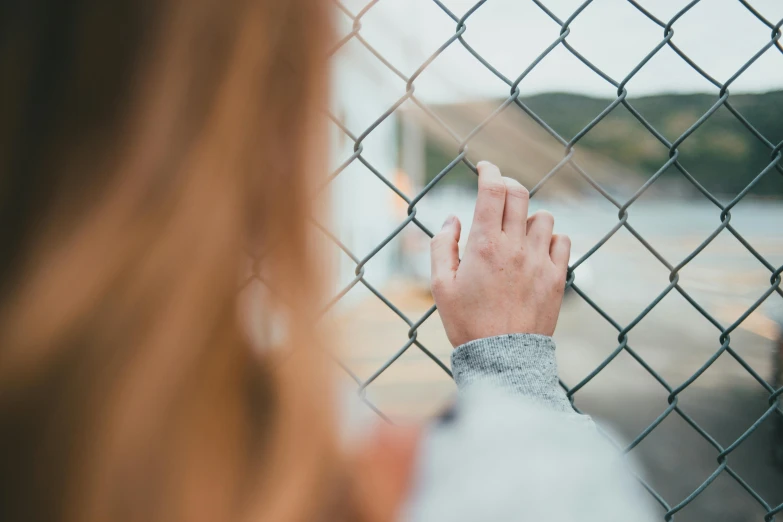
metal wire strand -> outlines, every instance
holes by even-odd
[[[326,52],[333,56],[351,41],[361,45],[404,86],[404,93],[365,128],[353,132],[333,114],[327,112],[328,118],[352,145],[352,151],[318,188],[318,193],[340,176],[348,166],[358,163],[407,205],[407,216],[369,252],[353,253],[336,235],[320,224],[315,224],[355,266],[355,277],[324,306],[326,313],[355,286],[362,285],[399,318],[402,327],[406,328],[408,340],[366,379],[360,379],[343,361],[335,361],[356,384],[359,397],[385,421],[392,421],[366,398],[367,389],[412,346],[431,359],[438,368],[451,377],[449,367],[423,344],[418,334],[420,328],[437,311],[434,305],[419,318],[410,318],[368,279],[368,263],[406,228],[415,227],[432,238],[432,232],[417,218],[417,204],[457,166],[462,165],[476,173],[475,165],[468,159],[468,144],[505,110],[518,110],[562,146],[562,159],[530,191],[531,198],[568,166],[618,210],[617,220],[585,254],[571,263],[566,284],[602,319],[618,332],[618,343],[608,356],[581,380],[571,385],[561,383],[572,403],[579,392],[624,351],[669,394],[658,415],[623,451],[630,452],[672,413],[679,416],[716,451],[716,468],[694,491],[678,501],[668,501],[640,477],[641,485],[665,511],[663,518],[667,521],[692,502],[723,473],[738,483],[765,511],[764,520],[768,522],[783,510],[783,505],[771,505],[729,465],[733,453],[768,418],[780,413],[783,389],[774,389],[731,347],[731,333],[774,293],[782,296],[781,275],[783,268],[774,266],[731,224],[731,211],[764,177],[783,174],[783,143],[772,142],[732,104],[729,87],[766,52],[783,52],[781,41],[781,22],[769,21],[746,0],[736,0],[769,31],[769,40],[723,83],[707,73],[675,43],[676,23],[702,0],[693,0],[678,11],[668,21],[657,18],[635,0],[626,0],[630,6],[663,31],[661,39],[623,79],[615,79],[592,62],[569,43],[573,23],[594,0],[585,0],[566,19],[561,19],[541,0],[531,0],[545,15],[560,27],[558,37],[514,78],[506,77],[470,44],[470,20],[488,0],[479,0],[462,14],[454,13],[441,0],[421,0],[433,3],[454,26],[453,32],[408,76],[371,45],[362,32],[362,19],[382,0],[371,0],[355,14],[338,0],[334,0],[336,10],[350,21],[351,29]],[[574,271],[605,245],[622,228],[626,230],[669,272],[668,285],[626,326],[618,322],[578,286]],[[410,198],[366,158],[364,140],[407,101],[412,102],[453,140],[457,153],[418,194]],[[581,139],[621,105],[668,151],[668,158],[629,199],[620,202],[575,160],[575,151]],[[695,179],[680,161],[680,147],[722,106],[770,152],[769,164],[728,203],[724,204]],[[520,98],[520,87],[532,71],[560,46],[616,90],[616,98],[570,139],[561,136]],[[770,275],[769,286],[733,323],[724,326],[680,286],[680,273],[724,230],[735,237]],[[635,203],[667,170],[675,170],[716,208],[716,227],[696,248],[679,261],[669,261],[634,228],[629,211]],[[687,379],[678,385],[670,384],[630,346],[633,329],[672,292],[679,293],[716,331],[714,353]],[[442,54],[453,45],[460,45],[508,89],[508,94],[488,116],[466,134],[459,134],[415,95],[416,80]],[[714,86],[716,95],[712,106],[676,139],[670,141],[635,108],[628,98],[627,85],[664,47],[668,47],[697,73]],[[744,433],[728,446],[722,446],[681,407],[678,397],[723,355],[737,361],[768,395],[769,407]],[[256,262],[244,286],[258,276]]]

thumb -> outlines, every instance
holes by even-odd
[[[451,215],[446,219],[441,230],[431,239],[431,277],[433,281],[439,280],[442,281],[453,279],[455,273],[459,265],[459,250],[458,243],[461,231],[461,226],[460,222],[456,216]]]

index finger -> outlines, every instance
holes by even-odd
[[[479,173],[478,188],[478,193],[472,228],[477,229],[484,233],[497,233],[501,232],[506,194],[506,187],[499,170],[494,164],[482,160],[476,165]]]

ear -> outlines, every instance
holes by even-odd
[[[383,423],[377,426],[367,441],[356,454],[354,480],[354,499],[358,513],[363,522],[393,522],[398,519],[399,511],[407,497],[411,487],[415,468],[417,448],[420,437],[420,427],[401,427]]]

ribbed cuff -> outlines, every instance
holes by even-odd
[[[456,348],[451,355],[452,370],[456,384],[461,391],[478,382],[487,382],[531,399],[557,411],[574,412],[570,402],[559,384],[554,342],[551,337],[534,334],[508,334],[471,341]]]

